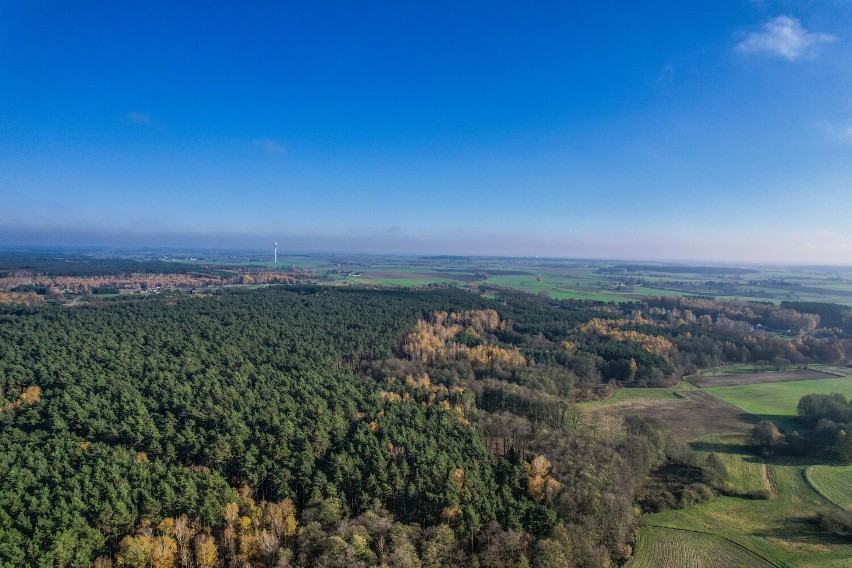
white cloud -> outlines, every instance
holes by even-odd
[[[819,126],[832,138],[844,141],[852,141],[852,119],[845,122],[820,121]]]
[[[259,147],[266,151],[269,155],[284,155],[286,152],[286,148],[284,145],[269,138],[263,138],[254,140],[254,144]]]
[[[128,120],[137,124],[143,124],[145,125],[150,124],[151,120],[150,116],[146,114],[139,112],[129,112],[126,116]]]
[[[814,48],[820,44],[836,41],[837,37],[830,34],[808,32],[803,28],[798,20],[785,16],[779,16],[762,25],[760,31],[752,32],[738,44],[737,49],[742,52],[749,53],[765,53],[778,56],[791,61],[812,56]]]

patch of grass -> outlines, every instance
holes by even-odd
[[[677,400],[682,398],[676,394],[678,391],[693,390],[697,387],[684,381],[673,387],[661,388],[618,388],[608,399],[580,403],[577,405],[581,408],[592,409],[606,406],[620,402],[629,400],[648,399],[656,399]]]
[[[806,479],[818,493],[842,509],[849,509],[852,505],[852,465],[816,465],[807,468],[805,472]]]
[[[702,437],[691,444],[693,448],[706,456],[712,453],[716,453],[725,465],[728,473],[728,481],[736,492],[743,495],[762,490],[769,490],[767,482],[767,466],[764,459],[747,450],[745,446],[747,436],[740,434],[717,434]]]
[[[752,373],[758,371],[757,367],[751,364],[738,364],[734,365],[728,365],[700,370],[696,375],[703,376],[717,376],[732,375],[742,373]]]
[[[708,388],[704,390],[755,415],[768,416],[795,416],[798,402],[800,398],[808,394],[817,393],[826,394],[836,392],[842,393],[846,397],[852,396],[852,377],[839,377],[835,378],[729,386]]]
[[[627,564],[627,568],[727,568],[738,567],[771,568],[775,564],[717,535],[660,527],[644,526],[639,529],[637,537],[637,551],[632,560]]]

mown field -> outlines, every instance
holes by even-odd
[[[841,508],[848,509],[852,506],[852,465],[817,465],[807,468],[805,473],[807,481],[821,495]]]
[[[627,568],[660,568],[667,567],[690,568],[750,568],[773,567],[777,565],[719,536],[683,530],[649,526],[644,526],[638,531],[636,556],[627,564]]]
[[[795,416],[799,399],[804,395],[815,393],[826,394],[836,392],[841,393],[847,397],[852,396],[852,376],[809,380],[804,380],[716,387],[704,389],[712,394],[753,414],[763,416]]]

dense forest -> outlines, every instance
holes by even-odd
[[[23,272],[39,275],[59,277],[95,277],[125,275],[133,273],[156,274],[182,274],[198,271],[199,267],[193,264],[158,260],[137,260],[117,257],[107,258],[99,258],[85,255],[58,253],[44,253],[0,251],[0,278]]]
[[[631,416],[621,439],[604,441],[585,430],[572,402],[608,396],[614,386],[668,385],[699,368],[730,362],[764,362],[777,366],[842,361],[852,353],[852,344],[841,328],[823,326],[819,314],[779,306],[682,298],[620,304],[549,300],[511,293],[492,300],[454,288],[411,291],[275,286],[208,295],[94,300],[79,308],[54,305],[0,307],[0,512],[0,563],[4,566],[458,566],[608,566],[631,557],[636,511],[660,500],[647,489],[660,469],[677,465],[692,471],[691,483],[664,497],[672,507],[711,496],[726,474],[713,459],[698,464],[689,453],[668,443],[653,421]],[[778,327],[777,321],[799,332],[791,338],[761,331],[759,326]]]

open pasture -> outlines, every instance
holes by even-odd
[[[800,398],[808,394],[816,393],[823,394],[838,392],[847,397],[852,396],[852,376],[805,380],[786,381],[758,384],[748,384],[731,386],[711,387],[704,390],[750,413],[763,417],[774,417],[795,416],[798,402]]]
[[[818,493],[841,508],[848,509],[852,506],[852,465],[816,465],[808,468],[805,472],[806,479]]]
[[[717,535],[696,532],[685,530],[648,526],[644,526],[639,529],[637,537],[637,551],[632,560],[627,564],[627,568],[727,568],[746,567],[750,568],[773,567],[777,565],[742,547]]]
[[[732,373],[716,375],[699,375],[689,378],[690,382],[700,387],[716,387],[738,385],[745,385],[780,382],[837,378],[835,374],[809,369],[796,369],[798,370]]]

